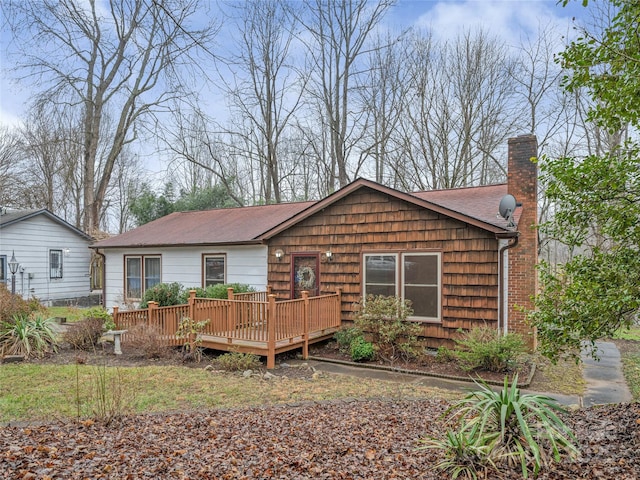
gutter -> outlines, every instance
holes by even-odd
[[[499,269],[499,280],[498,303],[499,309],[498,332],[503,332],[503,335],[507,333],[507,320],[506,313],[507,307],[504,302],[505,298],[504,285],[504,257],[506,251],[518,245],[519,232],[514,232],[507,235],[496,235],[497,240],[507,238],[511,241],[499,249],[498,267]]]

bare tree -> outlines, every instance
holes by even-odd
[[[327,129],[328,148],[316,147],[317,154],[323,154],[322,158],[340,188],[350,182],[349,161],[352,155],[359,156],[355,151],[365,129],[360,123],[363,113],[357,108],[353,98],[354,90],[359,86],[356,80],[358,76],[367,74],[360,60],[369,53],[368,41],[372,33],[390,7],[394,4],[394,0],[305,0],[301,21],[312,40],[306,42],[311,79],[308,91],[312,98],[311,105],[319,108],[323,118],[322,126]],[[354,170],[356,172],[362,159],[361,155]],[[336,186],[332,178],[332,189]]]
[[[231,100],[232,117],[240,120],[233,130],[228,132],[231,137],[240,136],[244,138],[231,142],[236,146],[246,147],[248,151],[242,152],[248,158],[255,157],[260,173],[260,195],[265,203],[282,202],[281,186],[282,176],[280,159],[283,136],[299,106],[304,86],[304,79],[295,67],[292,52],[296,22],[295,16],[290,13],[287,3],[283,0],[248,0],[241,5],[231,8],[231,21],[236,22],[231,35],[233,50],[224,61],[232,75],[225,69],[221,76]]]
[[[123,148],[136,140],[136,125],[152,115],[159,114],[169,100],[189,98],[187,70],[200,64],[195,61],[187,62],[209,39],[213,32],[212,27],[192,28],[190,21],[202,21],[199,0],[126,0],[104,3],[93,0],[6,0],[4,7],[14,35],[13,51],[17,56],[18,70],[27,73],[21,80],[32,80],[34,84],[44,86],[37,97],[50,99],[67,108],[81,111],[83,142],[83,228],[90,233],[98,228],[115,163]],[[103,123],[105,115],[111,115],[113,127],[105,131]],[[104,155],[99,155],[101,143],[106,147]]]
[[[19,142],[19,138],[16,132],[8,127],[4,126],[0,126],[0,208],[14,205],[19,198],[19,194],[16,187],[20,177],[17,170],[18,162],[20,157]]]
[[[504,178],[505,169],[500,153],[507,137],[512,134],[515,120],[512,109],[513,94],[509,81],[512,61],[508,51],[497,39],[488,37],[486,33],[479,31],[474,33],[466,32],[451,42],[435,43],[429,35],[416,33],[407,61],[409,72],[409,94],[405,99],[404,114],[401,128],[403,146],[408,165],[403,165],[404,189],[449,188],[491,183]]]
[[[369,75],[360,79],[361,100],[368,118],[369,131],[365,138],[367,155],[374,163],[374,176],[376,182],[386,184],[397,188],[396,174],[398,170],[392,167],[403,161],[401,147],[398,143],[398,129],[403,111],[403,103],[407,94],[407,80],[408,70],[404,64],[407,44],[399,38],[388,31],[385,35],[378,35],[368,56],[368,67]]]

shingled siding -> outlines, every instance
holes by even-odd
[[[442,252],[442,323],[424,323],[423,333],[431,346],[438,346],[454,336],[458,328],[466,328],[485,323],[495,326],[497,321],[498,292],[497,241],[493,234],[372,190],[363,188],[339,200],[322,211],[300,222],[270,240],[268,282],[279,299],[290,298],[291,253],[320,253],[320,291],[328,293],[342,288],[342,309],[343,321],[352,321],[356,303],[361,299],[362,289],[361,280],[362,252],[399,252],[415,250]],[[284,250],[284,257],[279,262],[273,253],[278,249]],[[329,249],[333,252],[333,261],[328,262],[323,254]]]

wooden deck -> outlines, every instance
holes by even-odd
[[[305,291],[300,299],[276,302],[274,295],[262,292],[234,296],[231,290],[227,300],[197,298],[192,290],[188,304],[168,307],[157,307],[154,302],[149,302],[149,309],[120,312],[114,307],[114,320],[119,330],[132,330],[141,325],[153,327],[170,346],[183,345],[187,341],[177,336],[178,326],[181,319],[188,317],[196,321],[207,321],[198,340],[203,347],[219,350],[251,353],[267,357],[267,369],[275,368],[275,354],[301,348],[303,357],[307,358],[309,344],[329,338],[339,329],[341,320],[341,293],[310,298]],[[128,333],[122,338],[125,348]]]

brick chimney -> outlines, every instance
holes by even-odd
[[[509,267],[508,282],[508,331],[522,334],[532,350],[536,348],[536,340],[535,333],[526,321],[526,314],[522,309],[529,310],[533,308],[531,298],[537,291],[537,277],[536,266],[538,259],[538,237],[536,228],[538,216],[537,201],[537,164],[531,160],[537,159],[538,151],[537,139],[535,135],[528,134],[508,139],[508,179],[507,184],[508,192],[514,196],[518,204],[522,204],[522,210],[517,227],[519,233],[518,244],[508,251],[508,263]]]

